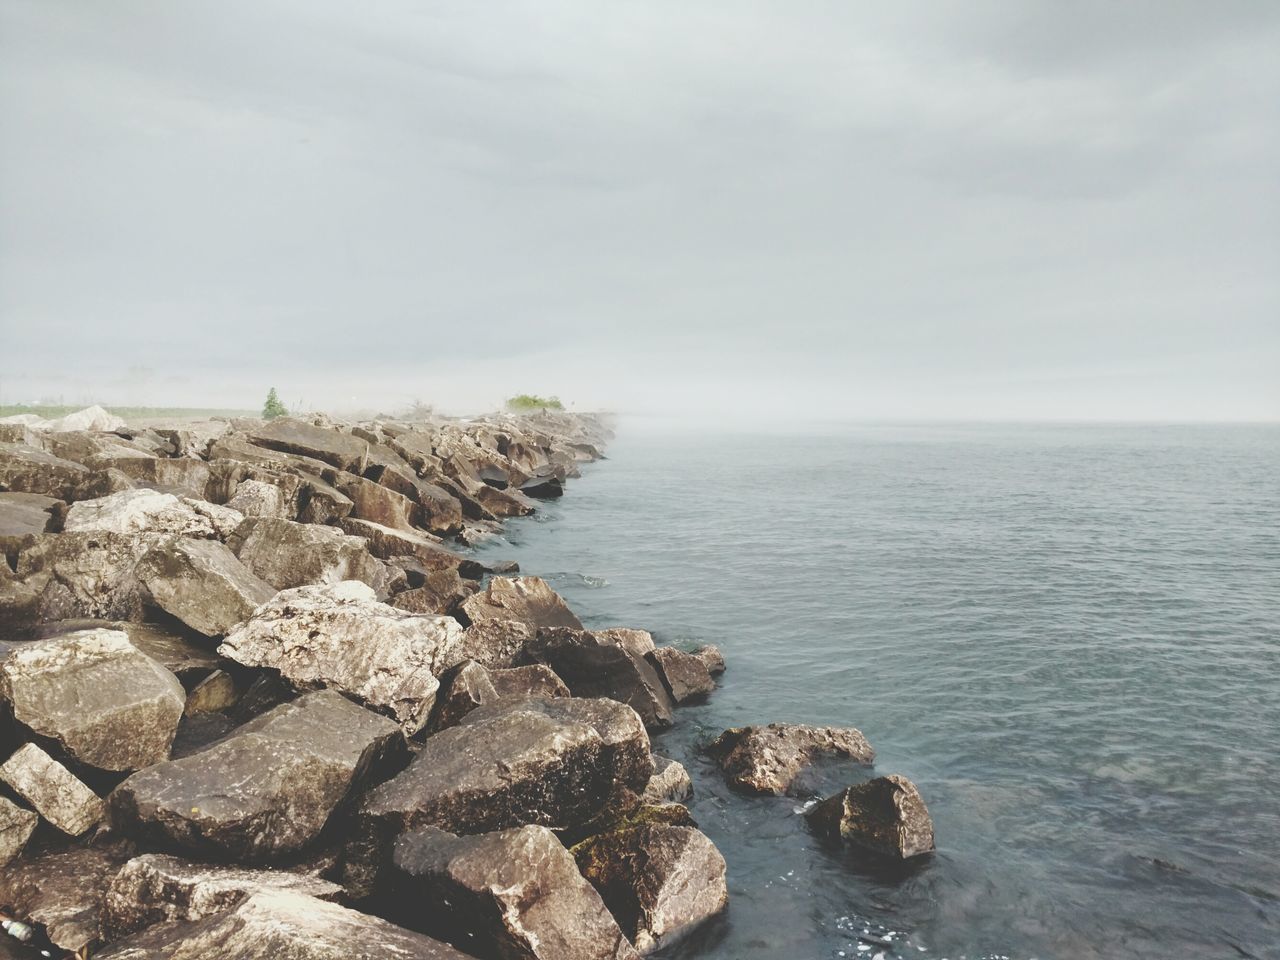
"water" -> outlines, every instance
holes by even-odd
[[[507,538],[482,552],[520,560],[525,572],[547,576],[590,626],[640,625],[671,644],[719,643],[730,665],[710,703],[678,711],[676,729],[655,739],[655,749],[684,761],[695,778],[694,815],[728,860],[731,906],[726,918],[668,956],[732,958],[827,957],[1193,958],[1280,957],[1280,428],[1189,426],[856,426],[791,435],[669,435],[624,426],[609,455],[538,516],[510,524]],[[878,750],[876,773],[904,773],[920,787],[935,821],[939,850],[924,862],[892,872],[808,835],[795,798],[744,798],[729,791],[698,749],[727,725],[795,721],[858,726]],[[864,779],[867,771],[827,770],[824,790]]]

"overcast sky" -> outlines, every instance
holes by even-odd
[[[392,407],[417,397],[457,411],[490,406],[517,390],[556,393],[579,406],[656,411],[832,411],[846,417],[1277,419],[1280,400],[1280,3],[1251,2],[746,2],[217,0],[0,0],[0,398],[257,407],[268,386],[316,407]]]

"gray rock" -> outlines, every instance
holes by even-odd
[[[228,546],[251,572],[278,590],[300,587],[310,584],[330,584],[350,580],[357,580],[369,585],[379,596],[386,596],[392,576],[386,565],[371,555],[363,539],[346,535],[337,528],[297,523],[279,518],[247,518],[228,540]]]
[[[415,521],[419,515],[419,509],[415,501],[375,482],[350,473],[330,470],[324,473],[323,479],[348,498],[353,504],[350,516],[394,529],[411,532],[416,529]]]
[[[139,560],[136,570],[137,579],[146,589],[150,603],[206,636],[221,636],[252,615],[255,608],[269,600],[277,592],[270,584],[255,575],[221,542],[168,538],[151,549]]]
[[[571,697],[571,691],[551,668],[542,663],[519,667],[489,669],[488,674],[490,682],[497,694],[501,698],[536,697]]]
[[[536,640],[536,632],[533,627],[515,620],[505,620],[489,618],[473,622],[465,629],[461,643],[460,655],[478,662],[491,669],[509,667],[516,663],[522,656],[526,648]]]
[[[636,656],[643,657],[655,650],[656,646],[652,636],[648,631],[636,629],[619,627],[615,627],[602,630],[593,631],[596,637],[602,640],[610,642],[627,650]]]
[[[72,758],[98,769],[119,772],[136,770],[167,758],[184,706],[184,689],[173,674],[132,645],[126,632],[116,630],[94,629],[24,644],[0,662],[0,696],[8,705],[14,718],[36,733],[56,741]]]
[[[290,515],[289,502],[286,493],[279,484],[253,479],[243,479],[236,485],[234,494],[227,502],[227,506],[238,511],[246,517],[285,518]]]
[[[360,708],[333,691],[319,691],[280,706],[238,728],[230,736],[195,754],[149,767],[129,777],[108,797],[113,825],[126,834],[169,848],[250,861],[259,861],[299,851],[315,840],[334,812],[340,809],[367,778],[377,775],[404,757],[403,735],[391,721]]]
[[[17,543],[25,536],[45,533],[55,521],[54,519],[65,506],[60,500],[40,494],[28,493],[0,493],[0,553],[16,552]]]
[[[208,504],[197,510],[194,501],[184,501],[174,495],[144,488],[135,488],[95,499],[78,501],[69,508],[64,525],[65,532],[90,532],[101,531],[125,534],[157,533],[209,539],[225,536],[226,526],[238,523],[242,518],[238,513]]]
[[[31,446],[13,443],[0,443],[0,491],[39,494],[62,500],[73,500],[77,487],[90,472],[87,467]]]
[[[482,704],[498,700],[499,696],[490,679],[488,671],[475,661],[469,660],[445,672],[440,678],[440,686],[427,730],[434,733],[456,725],[463,717]]]
[[[86,786],[63,766],[33,743],[28,743],[16,750],[0,768],[0,779],[57,829],[71,836],[80,836],[101,820],[104,812],[102,801]]]
[[[0,795],[0,869],[20,854],[37,825],[39,820],[38,815],[32,811],[18,805]]]
[[[259,891],[232,909],[194,922],[174,922],[149,928],[94,955],[96,960],[208,960],[215,957],[239,960],[468,960],[467,956],[442,943],[354,910],[291,891]]]
[[[553,475],[534,477],[521,484],[519,489],[521,494],[536,499],[554,499],[563,496],[564,490],[562,479]]]
[[[421,729],[428,719],[439,684],[436,675],[457,663],[462,631],[457,622],[447,617],[412,614],[378,602],[372,589],[354,580],[336,584],[309,586],[281,592],[225,638],[218,653],[245,666],[274,669],[300,689],[321,686],[338,688],[371,708],[390,715],[411,735]]]
[[[46,534],[31,538],[18,554],[17,573],[19,578],[32,583],[43,575],[40,611],[41,619],[56,620],[88,617],[109,620],[141,620],[143,615],[142,588],[136,576],[137,560],[163,539],[151,534],[134,535],[105,532]]]
[[[672,699],[678,705],[707,695],[715,689],[715,684],[705,662],[700,658],[671,647],[659,647],[647,654],[646,659],[656,669]]]
[[[803,770],[821,757],[842,758],[869,765],[874,761],[874,751],[861,732],[853,728],[816,727],[798,724],[770,724],[766,726],[750,726],[725,730],[707,750],[718,762],[729,784],[746,792],[781,795],[787,793]]]
[[[460,603],[479,589],[479,585],[474,581],[461,579],[455,570],[427,570],[413,560],[406,558],[396,562],[397,566],[405,572],[407,582],[414,588],[395,593],[388,602],[393,606],[414,613],[453,615]]]
[[[19,919],[30,924],[43,926],[50,942],[69,952],[89,951],[99,940],[100,910],[104,892],[115,873],[127,857],[118,848],[73,846],[48,851],[36,856],[24,856],[10,863],[0,874],[0,901]]]
[[[188,716],[204,713],[218,712],[230,709],[238,702],[240,691],[231,675],[221,670],[215,670],[195,685],[187,696],[184,714]]]
[[[935,847],[933,825],[925,803],[914,783],[899,775],[888,775],[846,788],[811,809],[807,815],[808,822],[818,833],[847,840],[889,857],[906,859],[932,851]]]
[[[254,445],[268,449],[315,459],[342,470],[359,474],[365,469],[368,455],[368,443],[362,439],[331,429],[316,426],[294,418],[278,418],[260,423],[246,422],[246,435]]]
[[[638,956],[594,889],[579,873],[573,858],[551,831],[537,825],[461,838],[430,826],[407,833],[396,842],[394,851],[395,879],[408,915],[428,925],[430,931],[468,945],[481,955],[526,960],[629,960]]]
[[[104,938],[109,942],[121,939],[155,924],[178,920],[193,921],[233,908],[244,899],[261,892],[288,891],[327,901],[339,901],[344,893],[339,885],[315,877],[289,871],[245,868],[193,862],[166,855],[147,854],[132,859],[122,867],[106,890],[101,911],[101,925]]]
[[[416,560],[429,570],[458,570],[477,565],[444,546],[437,539],[422,531],[396,529],[366,520],[355,518],[345,518],[337,524],[343,531],[353,536],[367,538],[369,551],[372,555],[383,560],[394,561],[407,557]]]
[[[491,619],[520,622],[536,629],[547,627],[569,627],[582,630],[582,624],[559,595],[555,593],[542,578],[530,577],[493,577],[483,591],[469,598],[462,604],[462,611],[471,624]]]
[[[221,661],[210,649],[197,643],[193,638],[206,642],[204,638],[179,626],[153,623],[88,619],[73,619],[40,625],[31,631],[31,639],[50,639],[81,631],[101,629],[124,631],[132,645],[176,676],[187,686],[192,686],[218,668]]]
[[[119,457],[95,457],[91,462],[99,469],[111,468],[119,471],[133,480],[136,485],[158,489],[197,499],[203,499],[211,476],[208,465],[203,460],[128,455]]]
[[[708,644],[693,651],[693,655],[701,659],[712,676],[725,673],[726,664],[723,656],[718,646]]]
[[[677,761],[664,757],[654,755],[655,772],[645,789],[641,799],[645,802],[651,804],[670,803],[684,803],[693,796],[693,784],[687,769]]]

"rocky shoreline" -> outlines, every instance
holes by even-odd
[[[96,407],[51,423],[27,416],[0,421],[0,846],[0,956],[139,958],[233,957],[630,958],[667,948],[728,907],[725,860],[683,806],[695,788],[682,765],[652,753],[649,736],[678,722],[678,706],[712,695],[726,663],[718,650],[662,647],[638,627],[589,630],[544,580],[469,557],[467,548],[499,533],[503,520],[532,513],[602,452],[612,435],[605,417],[550,413],[457,420],[340,422],[320,417],[205,421],[134,428]],[[804,768],[830,758],[870,766],[875,752],[857,730],[777,724],[728,730],[708,747],[731,786],[746,793],[789,794]],[[933,850],[932,827],[920,793],[904,778],[889,775],[854,784],[808,810],[813,830],[855,843],[872,855],[906,859]]]

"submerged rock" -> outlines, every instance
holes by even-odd
[[[0,796],[0,869],[19,855],[37,826],[39,819],[37,814],[12,802],[4,796]]]
[[[816,760],[825,757],[846,758],[869,766],[874,760],[874,751],[861,732],[853,728],[816,727],[798,724],[770,724],[766,726],[750,726],[725,730],[707,750],[718,762],[729,784],[747,792],[781,795],[787,793],[798,775]]]
[[[906,859],[932,851],[935,847],[933,825],[922,797],[913,783],[901,775],[888,775],[846,788],[813,808],[807,815],[808,822],[817,831],[827,836],[842,838],[889,857]]]
[[[254,574],[221,542],[170,538],[156,545],[139,560],[136,570],[137,579],[146,588],[149,602],[205,636],[222,636],[237,624],[249,618],[257,606],[268,601],[275,593],[275,588]]]
[[[120,772],[136,770],[167,758],[184,706],[184,689],[173,674],[132,645],[127,634],[120,630],[93,629],[24,644],[0,662],[0,698],[7,702],[14,718],[41,736],[55,740],[73,758],[98,769]]]
[[[274,669],[297,687],[335,687],[393,718],[411,735],[426,724],[439,686],[436,675],[453,665],[463,632],[457,622],[447,617],[412,614],[378,602],[372,588],[353,580],[335,584],[308,586],[280,592],[225,638],[218,653],[245,666]]]
[[[124,781],[109,797],[113,825],[125,833],[159,845],[211,855],[258,861],[303,849],[316,838],[329,819],[366,779],[400,760],[406,747],[399,729],[393,722],[363,709],[333,691],[319,691],[282,705],[239,727],[230,736],[195,754],[146,768]]]
[[[531,960],[629,960],[638,956],[594,889],[580,874],[571,855],[551,831],[538,825],[462,837],[428,826],[407,833],[396,842],[394,852],[394,880],[405,915],[425,925],[430,932],[467,946],[482,955]]]
[[[487,620],[516,621],[534,628],[568,627],[581,630],[582,624],[564,601],[541,577],[493,577],[483,591],[467,599],[462,605],[462,612],[471,624]]]
[[[79,836],[101,821],[104,811],[102,801],[87,786],[32,742],[19,747],[0,767],[0,780],[34,808],[42,817],[59,830],[71,836]]]

